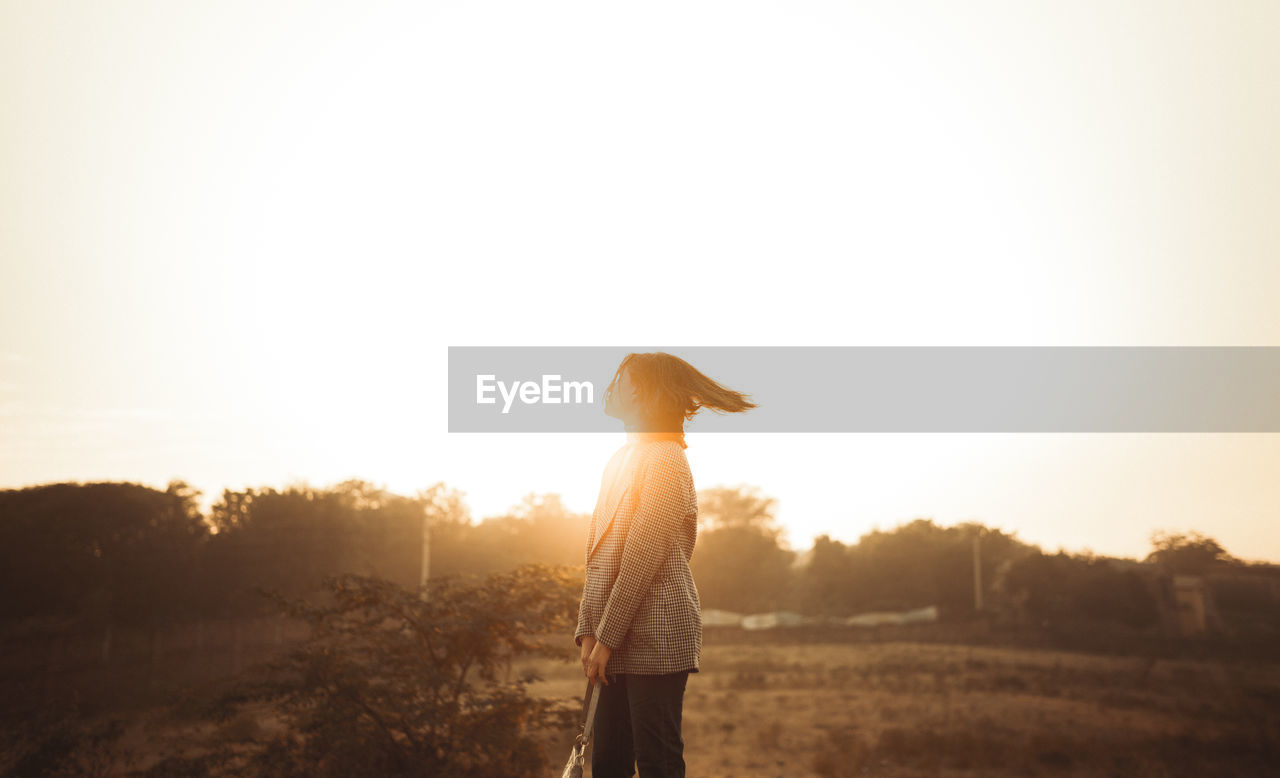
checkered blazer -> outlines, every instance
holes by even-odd
[[[605,472],[587,540],[585,578],[575,639],[578,644],[589,634],[612,649],[605,673],[661,674],[682,671],[699,672],[702,642],[701,603],[689,566],[697,536],[697,499],[691,472],[681,443],[672,440],[640,441],[624,445],[612,458]]]

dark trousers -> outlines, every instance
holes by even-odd
[[[658,675],[618,673],[608,676],[609,685],[600,687],[592,739],[591,778],[621,778],[633,776],[638,765],[640,778],[682,778],[685,774],[681,728],[683,698],[689,671]]]

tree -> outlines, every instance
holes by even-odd
[[[1002,582],[1003,588],[1021,602],[1026,616],[1040,624],[1065,624],[1110,623],[1136,628],[1149,627],[1158,621],[1158,604],[1138,571],[1119,568],[1109,560],[1086,554],[1070,555],[1061,551],[1051,556],[1038,550],[1012,563]]]
[[[847,546],[824,537],[818,539],[805,569],[801,573],[801,596],[806,608],[831,615],[845,615],[867,610],[898,610],[936,605],[948,615],[972,613],[974,606],[973,579],[973,539],[980,536],[983,593],[990,590],[996,568],[1007,560],[1026,554],[1029,548],[1013,536],[971,521],[950,527],[937,526],[932,519],[917,519],[887,531],[874,530],[862,536],[856,544]]]
[[[423,521],[430,504],[426,499],[400,496],[361,480],[352,479],[327,488],[315,488],[300,483],[281,491],[271,488],[224,493],[211,510],[210,521],[217,532],[209,541],[209,596],[224,609],[240,611],[250,607],[251,601],[246,599],[256,585],[300,595],[317,590],[324,576],[344,572],[357,572],[391,579],[409,585],[417,583],[420,571]]]
[[[777,504],[776,499],[762,495],[757,487],[740,486],[736,487],[715,487],[701,490],[698,495],[699,523],[707,531],[730,528],[739,528],[756,530],[762,534],[777,534],[775,515]]]
[[[849,548],[843,543],[824,534],[816,538],[807,564],[800,575],[801,607],[807,614],[848,615],[854,587],[854,578],[850,561]]]
[[[266,739],[246,739],[200,758],[175,758],[157,766],[160,774],[206,774],[248,776],[308,776],[342,778],[397,776],[530,776],[547,774],[550,761],[540,740],[548,727],[569,727],[575,711],[526,694],[526,684],[539,679],[531,674],[510,682],[501,681],[499,672],[508,654],[564,658],[564,650],[544,637],[572,630],[581,584],[565,569],[531,565],[476,581],[455,575],[431,579],[425,592],[373,577],[350,574],[325,577],[324,590],[333,602],[323,606],[269,592],[282,611],[311,625],[310,637],[285,656],[267,664],[265,676],[242,682],[211,709],[216,719],[225,720],[249,706],[262,706],[286,725],[286,730]]]
[[[487,518],[472,530],[471,543],[484,551],[491,570],[505,570],[522,563],[537,562],[558,565],[579,565],[583,564],[584,544],[590,522],[589,514],[579,514],[569,511],[558,494],[528,494],[506,514]]]
[[[1197,532],[1177,533],[1157,531],[1151,535],[1153,550],[1144,561],[1155,563],[1170,573],[1178,574],[1201,575],[1215,569],[1239,562],[1216,541]]]
[[[432,575],[458,573],[484,573],[506,571],[526,563],[579,566],[583,563],[584,544],[591,516],[569,511],[558,494],[528,494],[505,514],[489,517],[478,523],[473,523],[454,492],[437,503],[431,525]]]
[[[189,617],[193,583],[192,570],[197,568],[208,529],[195,501],[199,492],[180,481],[172,481],[164,491],[133,483],[59,483],[0,492],[0,589],[22,595],[0,598],[0,618],[17,619],[35,616],[86,617],[108,623],[157,624],[164,621]]]
[[[779,609],[791,603],[793,587],[792,564],[795,554],[782,544],[780,530],[774,517],[775,499],[760,495],[756,489],[717,487],[700,492],[698,496],[699,512],[704,529],[699,536],[691,562],[691,567],[703,606],[741,612],[761,612]]]

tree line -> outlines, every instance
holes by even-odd
[[[162,491],[134,483],[55,484],[0,491],[0,628],[5,630],[158,629],[188,620],[282,614],[307,624],[307,636],[229,683],[192,693],[188,715],[211,726],[199,750],[171,753],[134,776],[278,776],[543,775],[564,754],[578,710],[528,693],[536,675],[511,676],[511,657],[565,657],[578,603],[589,516],[569,511],[556,495],[530,495],[503,515],[473,521],[462,494],[441,484],[404,497],[355,479],[332,486],[227,490],[204,512],[194,488],[175,480]],[[1242,563],[1209,537],[1193,533],[1157,534],[1144,560],[1049,552],[976,522],[944,527],[926,518],[867,533],[852,544],[822,536],[804,552],[788,548],[776,519],[776,500],[746,486],[700,491],[700,530],[692,565],[703,607],[748,613],[784,610],[835,616],[936,605],[944,619],[965,622],[996,615],[1041,626],[1147,630],[1161,619],[1161,583],[1181,574],[1206,580],[1229,625],[1266,647],[1280,634],[1280,580],[1276,566]],[[124,710],[100,721],[79,707],[79,687],[69,703],[57,695],[34,701],[9,700],[0,739],[0,774],[118,774],[107,768],[132,758],[123,740]],[[99,678],[128,669],[96,667]],[[264,730],[263,719],[285,725]]]
[[[301,485],[224,491],[207,512],[199,509],[199,492],[179,480],[160,490],[134,483],[60,483],[0,491],[0,586],[11,595],[0,599],[0,622],[42,621],[65,624],[155,627],[193,619],[254,615],[266,608],[260,589],[301,597],[318,590],[325,575],[347,572],[375,576],[412,588],[427,571],[431,577],[505,572],[527,563],[581,567],[590,515],[570,511],[556,495],[530,495],[505,514],[474,521],[462,494],[439,483],[410,496],[398,495],[358,479],[323,488]],[[1089,554],[1049,553],[1012,535],[974,522],[944,527],[927,518],[868,533],[852,544],[822,536],[804,552],[788,548],[776,519],[777,501],[750,487],[717,487],[699,492],[700,528],[692,565],[703,606],[746,614],[782,610],[830,616],[936,605],[947,620],[972,617],[978,606],[1037,622],[1096,621],[1143,629],[1158,621],[1160,604],[1153,576],[1183,574],[1216,576],[1215,597],[1223,611],[1265,628],[1276,628],[1277,567],[1236,560],[1213,539],[1196,533],[1154,535],[1151,554],[1143,560],[1104,558]]]

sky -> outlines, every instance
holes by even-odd
[[[583,2],[0,2],[0,488],[60,481],[127,480],[161,487],[178,477],[205,492],[362,478],[407,495],[441,481],[465,492],[475,517],[500,514],[530,492],[559,493],[573,510],[591,510],[603,465],[622,435],[451,435],[445,430],[447,346],[599,345],[1280,346],[1280,157],[1272,140],[1280,135],[1280,6],[1270,2],[653,2],[631,6]],[[1275,434],[751,434],[691,435],[688,453],[697,486],[751,484],[777,499],[789,542],[802,549],[819,533],[848,540],[916,518],[983,522],[1045,547],[1140,557],[1155,530],[1202,530],[1241,558],[1280,561],[1280,438]]]

